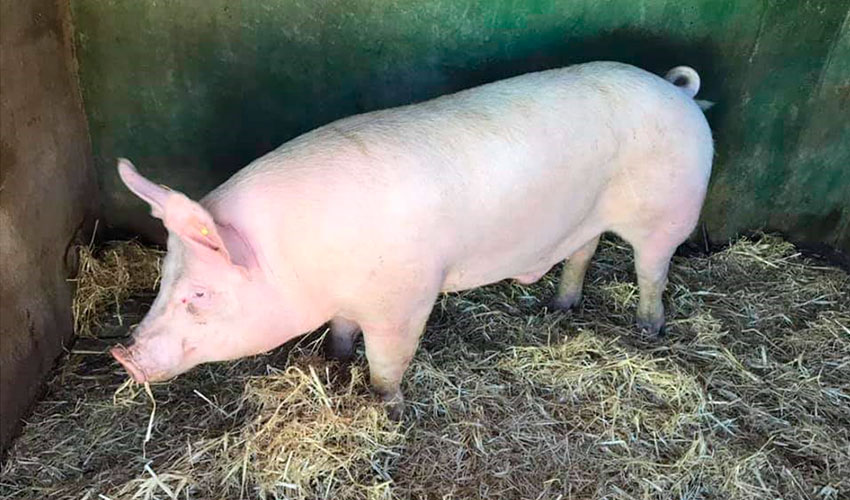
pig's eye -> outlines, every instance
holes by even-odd
[[[193,310],[197,311],[200,309],[206,309],[210,306],[209,301],[210,303],[211,296],[208,290],[200,289],[196,289],[189,292],[182,300],[183,304],[191,305]]]

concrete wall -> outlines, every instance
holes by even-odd
[[[411,1],[335,0],[312,2],[288,0],[132,2],[73,0],[83,89],[106,211],[115,227],[152,234],[158,227],[141,204],[121,186],[114,172],[114,157],[124,154],[157,180],[197,196],[205,193],[248,162],[294,136],[339,117],[423,99],[524,72],[597,59],[623,60],[660,73],[679,63],[695,66],[704,78],[700,97],[719,102],[708,114],[717,139],[717,164],[704,217],[711,237],[720,242],[739,231],[763,228],[783,231],[796,240],[828,243],[850,249],[850,139],[846,117],[850,115],[850,0],[652,0],[433,0]]]
[[[75,73],[70,26],[70,12],[66,2],[51,0],[1,0],[0,7],[0,210],[0,382],[0,450],[5,448],[19,427],[20,418],[36,396],[43,380],[61,351],[62,344],[72,336],[71,307],[72,286],[66,279],[72,276],[76,265],[72,244],[82,236],[96,206],[94,173],[91,165],[89,141]]]

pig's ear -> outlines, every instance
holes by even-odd
[[[140,174],[129,160],[119,157],[117,166],[119,175],[124,184],[135,194],[149,204],[151,208],[151,214],[155,217],[163,219],[165,205],[171,193],[169,189],[156,184],[147,179]]]
[[[223,259],[231,265],[230,255],[219,233],[213,217],[201,205],[178,192],[173,191],[168,199],[164,208],[164,224],[168,231],[178,236],[196,256],[204,260],[212,260]]]
[[[212,216],[204,208],[181,193],[156,184],[140,175],[129,160],[121,158],[118,162],[119,175],[127,187],[151,206],[151,214],[155,217],[162,219],[167,230],[180,238],[195,255],[203,260],[211,260],[224,259],[227,263],[231,263],[229,254],[219,234]]]

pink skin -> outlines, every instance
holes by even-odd
[[[616,232],[635,248],[640,297],[636,323],[649,334],[657,333],[665,323],[661,299],[671,254],[696,225],[710,174],[714,147],[710,130],[695,97],[700,82],[694,70],[679,67],[664,79],[629,65],[597,62],[520,76],[415,105],[350,117],[305,134],[253,162],[198,203],[143,178],[126,159],[117,167],[124,183],[151,206],[152,215],[161,219],[170,233],[160,295],[134,334],[134,344],[111,351],[138,382],[170,379],[200,363],[231,359],[263,352],[331,321],[331,351],[342,358],[350,355],[354,337],[362,330],[373,386],[388,402],[401,403],[400,384],[437,295],[513,278],[529,284],[560,262],[569,258],[554,305],[568,309],[579,301],[585,272],[603,231]]]
[[[298,316],[287,312],[283,296],[264,283],[262,271],[248,246],[238,244],[238,235],[230,228],[220,228],[202,207],[181,194],[156,185],[139,175],[128,161],[120,160],[119,173],[128,187],[150,204],[154,215],[163,219],[169,232],[168,251],[162,267],[161,291],[145,318],[134,331],[132,344],[128,347],[116,345],[110,352],[137,382],[154,382],[170,379],[201,363],[234,359],[267,351],[283,343],[293,336],[286,327],[305,328],[292,323]],[[226,235],[233,240],[228,245],[221,235]]]
[[[257,287],[253,286],[244,268],[219,262],[192,261],[190,267],[178,261],[184,253],[171,251],[166,259],[163,283],[165,293],[160,295],[143,321],[136,329],[133,336],[134,340],[130,347],[117,346],[110,352],[138,382],[166,380],[180,374],[201,363],[236,358],[274,348],[278,343],[276,336],[264,323],[258,324],[254,321],[255,315],[246,315],[239,310],[243,302],[235,297],[256,298]],[[169,247],[183,246],[179,239],[170,238]],[[274,311],[256,311],[274,317]],[[175,268],[181,272],[174,277]],[[204,275],[214,279],[203,279]]]

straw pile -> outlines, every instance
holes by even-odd
[[[155,290],[158,285],[161,259],[165,254],[161,251],[143,246],[134,241],[130,241],[108,246],[95,257],[91,247],[84,247],[79,249],[79,273],[76,282],[76,292],[72,305],[75,334],[80,337],[93,337],[95,330],[104,328],[103,320],[107,318],[122,320],[121,312],[123,303],[135,295],[141,295]]]
[[[631,251],[617,239],[604,240],[591,268],[582,305],[572,314],[548,311],[543,304],[556,290],[556,271],[531,287],[506,282],[477,290],[443,296],[434,311],[424,341],[406,377],[407,413],[401,425],[390,423],[367,387],[362,349],[352,366],[340,366],[316,356],[323,331],[269,354],[235,362],[202,366],[168,384],[153,385],[156,407],[151,441],[143,443],[152,405],[141,388],[124,383],[126,375],[102,352],[107,342],[81,341],[59,369],[1,470],[0,495],[5,498],[166,499],[260,498],[269,499],[460,499],[777,499],[836,500],[850,497],[850,277],[847,272],[809,260],[779,238],[742,239],[712,256],[675,257],[667,295],[668,335],[652,342],[631,333],[636,298]],[[111,269],[116,265],[104,259],[86,269]],[[86,317],[92,332],[100,331],[93,316]]]

